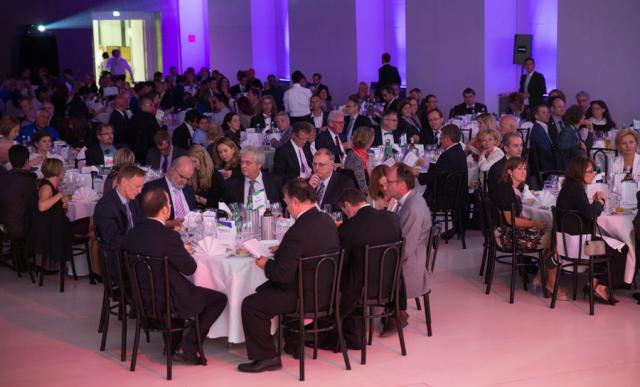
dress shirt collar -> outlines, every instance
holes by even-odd
[[[414,190],[410,190],[402,196],[398,201],[399,205],[402,206],[403,206],[406,201],[408,197],[413,191]]]
[[[194,130],[194,128],[185,121],[185,124],[191,136],[193,136]]]
[[[165,180],[167,184],[170,191],[171,192],[175,191],[173,190],[178,188],[173,185],[169,179],[168,176],[165,176]],[[178,190],[182,191],[181,190],[181,189]]]
[[[164,226],[166,226],[166,224],[164,220],[154,217],[150,217],[147,219],[153,220],[160,223]]]
[[[121,195],[117,188],[117,186],[115,190],[120,200],[123,205],[127,205],[129,201]]]

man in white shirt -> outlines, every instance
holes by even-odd
[[[112,57],[108,59],[107,64],[107,68],[111,73],[113,78],[115,79],[119,78],[125,81],[126,73],[128,71],[130,75],[131,81],[134,82],[134,78],[131,66],[129,65],[127,60],[121,57],[121,53],[119,49],[113,49],[112,52]]]
[[[310,109],[310,99],[312,95],[311,91],[300,84],[304,76],[301,71],[293,71],[292,78],[293,85],[284,94],[283,101],[284,99],[285,112],[289,114],[292,123],[300,121],[309,121],[311,112]]]

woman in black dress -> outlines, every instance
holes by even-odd
[[[58,189],[58,185],[64,176],[63,162],[58,159],[50,158],[44,161],[41,168],[44,178],[41,182],[38,199],[38,203],[34,213],[30,237],[33,253],[37,256],[62,263],[72,258],[71,241],[71,232],[70,223],[65,213],[64,208],[68,200]]]
[[[497,241],[503,248],[510,249],[514,240],[518,248],[527,249],[544,249],[545,263],[550,256],[550,234],[545,222],[540,220],[533,220],[522,216],[522,204],[521,191],[527,176],[526,162],[522,159],[517,157],[512,157],[506,161],[501,180],[490,191],[490,197],[492,202],[503,211],[506,230],[497,228]],[[547,280],[547,291],[552,292],[556,277],[556,270],[549,264],[545,264]],[[515,236],[511,234],[511,216],[512,204],[515,211]],[[558,300],[567,300],[566,290],[561,290],[558,295]],[[541,286],[539,271],[533,282],[534,287]]]
[[[593,161],[587,158],[582,157],[572,159],[565,173],[565,179],[557,200],[556,207],[558,213],[569,210],[577,212],[581,217],[582,229],[577,222],[566,221],[564,227],[558,218],[558,230],[571,235],[590,234],[594,228],[594,221],[603,211],[605,202],[604,193],[599,191],[593,194],[593,203],[589,203],[585,187],[586,184],[591,184],[595,175],[594,170],[595,165]],[[626,254],[617,252],[606,244],[607,255],[611,258],[611,273],[613,284],[619,284],[623,282],[626,259]],[[597,300],[604,301],[609,301],[609,293],[606,275],[596,277],[593,281],[594,295]],[[602,267],[596,267],[596,271],[602,271]]]

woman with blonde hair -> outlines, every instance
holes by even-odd
[[[115,188],[116,182],[116,178],[120,170],[124,167],[128,165],[135,165],[135,155],[130,149],[126,148],[118,148],[114,154],[113,160],[114,164],[111,171],[107,176],[104,183],[103,191],[103,195],[107,194],[110,191]]]
[[[190,147],[188,153],[194,167],[194,174],[191,179],[191,184],[196,194],[196,201],[200,207],[217,207],[220,195],[221,185],[224,180],[220,174],[214,170],[214,164],[211,158],[205,148],[197,144]]]
[[[497,146],[499,143],[499,139],[498,132],[493,129],[484,129],[479,131],[476,137],[476,142],[480,154],[478,162],[479,168],[482,175],[487,174],[491,167],[505,156],[503,151]],[[481,184],[484,184],[483,179],[481,179]]]
[[[637,151],[638,143],[638,135],[635,130],[627,128],[619,131],[616,136],[615,141],[616,148],[618,152],[618,156],[614,160],[611,170],[611,174],[628,174],[633,177],[635,181],[640,181],[640,155]]]

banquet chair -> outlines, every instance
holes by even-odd
[[[480,229],[482,233],[483,239],[483,251],[479,275],[482,276],[485,274],[485,267],[487,264],[487,259],[489,258],[489,254],[491,239],[493,236],[493,232],[490,228],[487,220],[486,207],[485,203],[488,199],[487,193],[482,191],[476,191],[475,196],[475,202],[478,209],[479,218],[480,222]],[[488,277],[489,276],[485,276],[485,283]]]
[[[28,254],[24,238],[11,238],[8,233],[4,225],[0,223],[0,237],[2,241],[1,250],[0,252],[4,252],[8,248],[8,255],[6,259],[12,263],[6,265],[15,270],[19,278],[21,278],[23,270],[28,273],[32,283],[35,283],[35,280],[31,264],[28,258]]]
[[[492,203],[490,199],[486,198],[485,203],[485,215],[489,231],[498,228],[504,233],[509,228],[512,237],[511,246],[504,246],[502,242],[498,243],[499,236],[495,234],[490,236],[489,251],[487,267],[486,289],[485,294],[490,294],[496,263],[506,264],[511,265],[509,303],[514,304],[516,271],[520,269],[520,273],[523,278],[523,287],[526,292],[528,280],[525,268],[533,263],[538,263],[544,295],[547,298],[545,272],[543,264],[543,249],[537,249],[533,248],[529,249],[519,247],[513,237],[516,235],[515,218],[515,205],[512,203],[510,214],[510,224],[506,223],[505,212]],[[537,254],[537,257],[530,256],[530,254]],[[525,256],[532,262],[525,260]],[[499,256],[498,253],[504,253]]]
[[[618,153],[616,149],[598,148],[592,148],[589,152],[590,157],[601,171],[604,172],[606,181],[608,181],[609,171],[609,157],[616,157]]]
[[[373,319],[382,317],[386,318],[395,317],[398,322],[396,325],[401,349],[402,357],[407,355],[402,325],[399,320],[400,312],[400,292],[402,284],[402,258],[404,251],[404,239],[400,241],[383,245],[365,246],[364,274],[363,279],[362,299],[358,306],[362,309],[362,314],[353,317],[362,318],[362,337],[361,364],[366,364],[366,353],[367,345],[372,345],[373,335]],[[383,307],[382,312],[375,312],[373,307]],[[384,274],[390,270],[392,274],[389,279]],[[374,277],[369,277],[371,271]],[[368,343],[366,338],[368,330]]]
[[[318,347],[318,333],[336,330],[338,335],[338,343],[344,359],[346,369],[350,371],[351,367],[343,334],[339,303],[339,297],[344,251],[302,258],[298,262],[297,278],[298,284],[297,311],[293,313],[284,314],[279,316],[278,344],[278,353],[281,354],[282,344],[282,333],[284,329],[298,335],[299,373],[300,382],[305,380],[305,355],[304,351],[306,334],[313,334],[313,359],[317,359]],[[313,321],[305,326],[305,319]],[[312,277],[313,281],[309,281]]]
[[[558,260],[558,271],[555,285],[554,285],[550,308],[555,308],[560,280],[562,274],[567,274],[572,276],[572,282],[573,288],[572,297],[575,302],[577,297],[578,283],[578,277],[581,273],[579,269],[584,269],[588,277],[589,297],[589,314],[594,316],[594,299],[593,278],[597,275],[607,274],[609,293],[609,304],[614,306],[614,302],[610,260],[608,256],[587,256],[583,254],[583,246],[586,241],[596,236],[597,225],[594,218],[594,229],[589,229],[585,226],[579,213],[571,210],[557,210],[555,206],[552,206],[553,221],[552,242],[552,249],[557,254]],[[571,223],[579,225],[580,235],[572,235],[565,232],[566,226]],[[604,264],[606,268],[604,271],[597,271],[595,265],[600,263]],[[562,242],[562,247],[558,249],[558,237]],[[558,230],[559,225],[562,230]]]
[[[127,297],[126,286],[124,278],[122,257],[119,251],[103,244],[99,244],[99,261],[101,266],[103,287],[103,298],[98,333],[102,333],[100,351],[104,351],[105,349],[108,332],[110,316],[115,314],[122,321],[121,336],[121,362],[126,361],[127,320],[128,318],[126,309],[127,301]]]
[[[469,144],[469,143],[471,140],[472,133],[472,129],[471,128],[463,129],[461,127],[460,131],[462,136],[462,142],[465,144]]]
[[[525,152],[528,147],[531,127],[522,127],[517,129],[517,131],[520,135],[522,137],[523,143],[523,152],[524,150]]]
[[[65,280],[67,273],[67,268],[66,263],[70,264],[71,269],[74,280],[78,280],[75,264],[73,257],[68,258],[59,262],[60,267],[59,268],[59,290],[62,294],[64,292]],[[42,287],[44,283],[45,270],[39,269],[39,273],[38,286]],[[32,266],[36,267],[36,259],[35,254],[33,257]],[[43,263],[47,257],[43,257]]]
[[[72,255],[74,260],[76,256],[86,255],[86,257],[90,284],[96,284],[94,277],[95,276],[92,267],[90,243],[90,237],[86,234],[89,232],[90,222],[90,217],[85,217],[71,222],[71,227],[74,232],[72,232]],[[80,233],[76,233],[75,230],[84,230]]]
[[[438,250],[438,246],[440,238],[440,228],[438,225],[431,227],[427,240],[427,248],[426,255],[427,253],[426,267],[432,274],[433,272]],[[424,308],[425,314],[425,319],[427,327],[427,336],[432,336],[431,315],[429,298],[431,290],[423,295]],[[417,309],[421,310],[420,298],[416,296],[415,300]]]
[[[453,233],[456,233],[461,241],[463,249],[466,249],[466,242],[465,238],[466,230],[466,218],[468,217],[467,204],[465,198],[468,194],[465,189],[467,177],[467,171],[456,172],[439,174],[436,178],[434,186],[433,194],[428,204],[432,213],[432,224],[435,225],[438,218],[444,219],[444,226],[442,238],[447,244]],[[452,230],[449,229],[449,221],[451,218]]]
[[[133,303],[136,311],[136,325],[130,371],[135,371],[139,347],[140,335],[140,330],[162,332],[166,340],[166,349],[165,353],[167,366],[166,376],[167,380],[172,380],[172,366],[173,354],[172,341],[174,333],[182,332],[188,329],[195,329],[199,352],[201,356],[201,364],[206,367],[207,361],[203,349],[200,334],[199,317],[195,315],[187,319],[178,318],[172,311],[172,298],[170,292],[169,271],[168,257],[157,257],[145,256],[124,252],[124,258],[130,282]],[[158,297],[161,292],[162,297]]]

